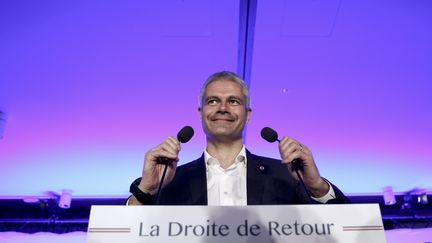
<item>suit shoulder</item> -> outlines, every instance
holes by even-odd
[[[176,170],[176,174],[189,173],[187,172],[192,171],[203,166],[205,166],[202,158],[198,158],[198,159],[191,161],[188,162],[178,166]]]

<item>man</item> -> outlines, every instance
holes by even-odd
[[[204,84],[200,94],[200,106],[198,110],[207,142],[207,146],[201,158],[181,166],[177,167],[178,157],[181,147],[179,142],[174,137],[168,137],[164,142],[147,152],[145,156],[142,177],[136,180],[131,186],[132,195],[128,201],[128,205],[154,204],[177,205],[241,205],[274,204],[333,203],[345,203],[349,200],[334,186],[321,177],[314,161],[311,151],[304,145],[290,137],[283,137],[279,144],[281,160],[267,158],[255,155],[246,150],[242,140],[243,130],[251,115],[249,91],[244,81],[232,72],[223,71],[211,75]],[[164,157],[174,161],[169,164],[162,191],[156,203],[155,198],[163,171],[165,165],[157,163],[158,159]],[[292,169],[292,163],[295,159],[301,162],[302,169],[299,171],[307,190],[300,184],[296,174]]]

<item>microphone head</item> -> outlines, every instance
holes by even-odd
[[[261,130],[261,134],[262,138],[271,143],[273,143],[278,140],[278,135],[276,131],[271,128],[267,127],[265,127]]]
[[[178,132],[177,136],[177,140],[181,142],[182,143],[186,143],[193,137],[194,133],[194,131],[192,127],[190,126],[185,126]]]

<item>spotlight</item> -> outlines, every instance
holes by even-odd
[[[70,190],[64,189],[66,190],[62,190],[62,194],[61,194],[59,199],[58,206],[61,208],[66,209],[70,208],[71,204],[72,196],[71,197],[72,190]]]
[[[421,190],[417,196],[417,203],[420,205],[427,205],[428,203],[428,196],[426,190],[422,190],[422,192]]]
[[[392,205],[396,204],[396,200],[394,192],[392,187],[390,186],[386,186],[388,187],[384,187],[383,192],[383,196],[385,205]]]
[[[53,199],[55,203],[56,207],[64,209],[66,209],[70,208],[71,204],[72,197],[71,192],[72,194],[72,190],[68,189],[63,189],[61,194],[59,194],[53,191],[48,191],[44,192],[45,195],[49,197],[49,199]]]

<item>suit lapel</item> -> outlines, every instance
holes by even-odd
[[[265,182],[267,169],[266,165],[262,163],[261,159],[257,156],[252,154],[248,150],[246,151],[247,159],[247,204],[252,205],[263,204],[263,193]]]
[[[190,204],[195,205],[207,205],[207,186],[206,169],[204,159],[204,155],[201,156],[201,157],[193,162],[193,166],[191,166],[190,177],[188,181],[189,182],[190,194]]]

